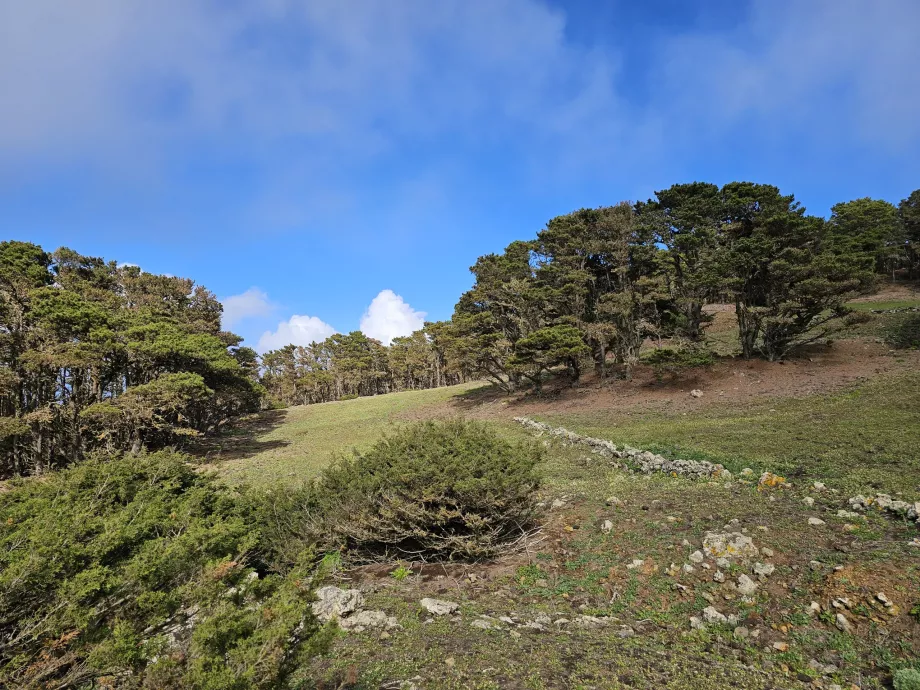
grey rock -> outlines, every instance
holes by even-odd
[[[385,612],[376,610],[361,610],[345,618],[339,619],[339,625],[342,629],[360,632],[370,628],[382,628],[391,629],[399,627],[397,620],[393,617],[387,615]]]
[[[737,583],[737,588],[740,594],[747,596],[752,596],[756,591],[759,586],[745,574],[741,574],[738,578]]]
[[[758,575],[766,577],[773,574],[775,571],[775,565],[768,563],[762,563],[756,562],[753,567],[753,572]]]
[[[430,598],[422,598],[419,603],[422,607],[430,613],[438,616],[451,614],[459,609],[459,604],[449,601]]]
[[[313,614],[322,622],[327,622],[331,620],[341,618],[361,608],[364,603],[364,598],[361,592],[356,589],[344,590],[334,586],[325,586],[316,591],[317,600],[312,605]]]

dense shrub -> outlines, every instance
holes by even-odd
[[[540,483],[535,468],[543,456],[539,447],[529,442],[513,444],[502,439],[486,424],[461,421],[420,422],[378,442],[371,450],[335,461],[317,480],[300,492],[276,497],[276,501],[268,503],[262,518],[268,531],[274,535],[276,559],[283,564],[286,550],[296,553],[305,544],[315,543],[326,550],[344,549],[353,560],[374,560],[410,556],[439,559],[475,559],[493,555],[506,543],[521,536],[533,519],[534,493]]]
[[[242,505],[215,479],[193,472],[180,454],[162,453],[112,458],[94,457],[67,470],[39,479],[21,480],[0,497],[0,687],[54,687],[90,685],[108,676],[120,687],[179,688],[248,688],[277,687],[297,661],[321,640],[308,613],[310,593],[305,572],[259,577],[246,559],[259,540]]]
[[[911,312],[906,314],[898,314],[896,320],[885,330],[886,340],[892,347],[903,349],[916,349],[920,348],[920,313]]]
[[[920,670],[914,669],[902,669],[895,672],[893,682],[895,690],[920,690]]]
[[[663,347],[654,349],[642,357],[643,362],[653,367],[657,378],[661,379],[665,373],[673,376],[685,369],[708,366],[714,364],[715,358],[711,351],[698,347],[676,348]]]

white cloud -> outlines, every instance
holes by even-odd
[[[222,302],[224,308],[222,316],[222,328],[230,330],[242,320],[253,317],[262,317],[270,315],[275,309],[275,305],[270,302],[267,293],[255,287],[251,287],[243,293],[224,298]]]
[[[423,326],[426,313],[416,311],[398,295],[386,288],[375,297],[361,319],[360,330],[369,337],[379,340],[385,345],[389,345],[393,338],[410,334]]]
[[[280,322],[276,330],[264,332],[260,338],[256,347],[257,351],[261,353],[280,348],[290,344],[305,346],[315,342],[320,342],[337,332],[334,328],[317,317],[302,315],[293,315],[289,320]]]

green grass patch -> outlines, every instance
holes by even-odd
[[[796,399],[766,401],[743,407],[728,405],[707,408],[685,415],[677,412],[608,410],[541,415],[541,420],[583,433],[677,457],[717,461],[736,471],[748,465],[756,470],[769,469],[788,476],[832,480],[834,486],[858,491],[877,490],[915,495],[920,482],[920,373],[881,378],[841,393]]]

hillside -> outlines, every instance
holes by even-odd
[[[343,632],[332,650],[304,674],[305,681],[325,687],[654,688],[885,687],[893,669],[920,655],[920,532],[915,524],[872,507],[857,513],[849,498],[889,493],[893,500],[920,501],[920,352],[892,349],[878,337],[898,315],[880,315],[832,346],[816,346],[797,358],[775,363],[724,358],[709,366],[659,376],[649,367],[639,367],[631,381],[584,380],[580,386],[547,385],[542,393],[507,396],[481,383],[270,411],[254,417],[207,451],[207,465],[231,480],[268,486],[278,479],[294,484],[314,476],[334,453],[369,445],[386,431],[416,419],[459,415],[489,420],[509,438],[533,434],[513,419],[522,416],[673,459],[719,462],[732,473],[729,479],[695,480],[673,473],[637,473],[584,445],[563,444],[544,435],[549,449],[542,500],[546,508],[540,533],[494,562],[471,564],[394,563],[339,570],[333,583],[362,590],[367,606],[395,618],[398,628]],[[714,533],[739,542],[748,555],[706,551]],[[460,604],[450,615],[428,614],[418,603],[427,596]],[[757,481],[768,470],[785,479]]]

